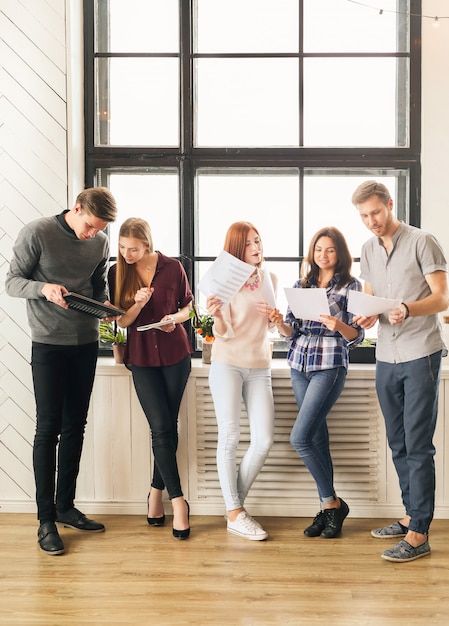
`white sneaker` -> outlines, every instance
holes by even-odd
[[[263,529],[246,511],[242,511],[233,522],[228,519],[227,524],[227,531],[232,534],[236,535],[249,540],[261,541],[266,539],[269,535]]]
[[[251,518],[254,524],[259,528],[263,530],[262,526],[261,525],[258,521],[253,518]],[[223,516],[226,522],[227,520],[228,522],[228,514],[226,510]],[[244,509],[245,511],[247,510],[245,509]]]

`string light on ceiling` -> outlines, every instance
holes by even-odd
[[[374,10],[378,11],[379,15],[381,15],[385,12],[406,15],[410,17],[419,17],[433,20],[433,27],[440,27],[440,21],[445,19],[449,19],[449,16],[430,16],[430,15],[410,13],[387,9],[377,6],[377,7],[355,0],[346,0],[349,2]]]

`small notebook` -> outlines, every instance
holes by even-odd
[[[63,295],[69,307],[83,313],[102,319],[108,317],[113,317],[122,315],[126,312],[117,308],[100,302],[82,295],[72,292],[70,292]]]

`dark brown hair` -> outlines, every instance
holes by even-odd
[[[325,237],[331,238],[335,246],[337,257],[337,262],[334,272],[339,274],[338,288],[340,288],[346,285],[354,279],[350,273],[352,265],[352,259],[345,239],[342,233],[336,227],[324,227],[317,232],[312,238],[309,247],[308,253],[302,264],[302,274],[301,285],[306,288],[311,286],[311,278],[314,283],[317,283],[319,276],[319,268],[314,259],[314,253],[316,245],[320,238]]]

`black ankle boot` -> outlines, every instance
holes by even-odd
[[[321,533],[321,537],[326,538],[334,538],[340,533],[343,523],[349,512],[349,508],[347,504],[339,497],[341,504],[340,508],[326,509],[324,510],[325,520],[325,527]]]

